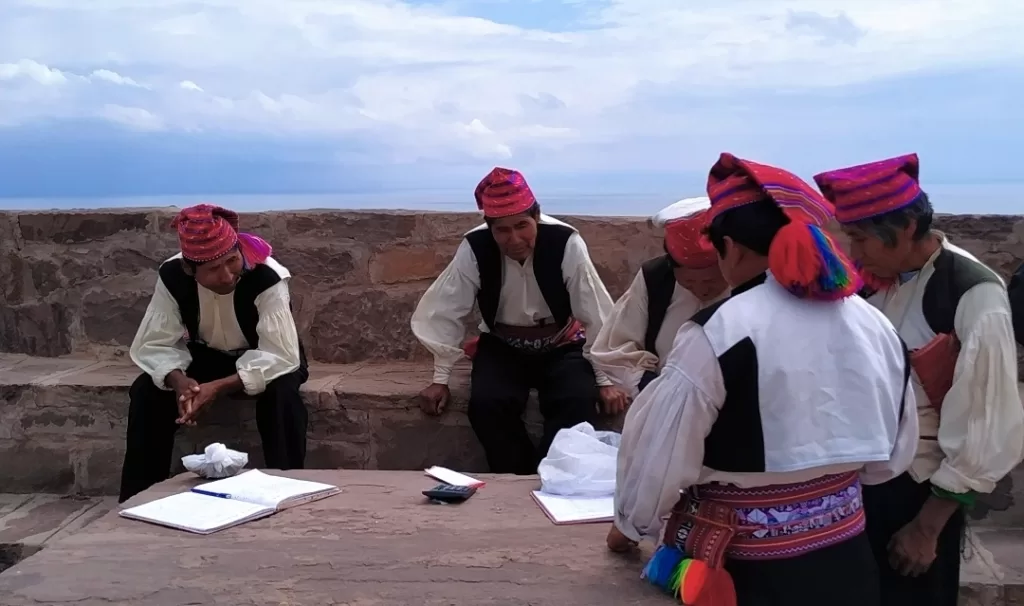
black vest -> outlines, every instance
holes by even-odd
[[[1008,288],[1008,292],[1012,313],[1014,331],[1016,340],[1020,345],[1024,346],[1024,264],[1020,264],[1010,281]]]
[[[538,224],[537,235],[533,255],[533,272],[544,299],[551,311],[555,322],[560,326],[564,326],[573,314],[569,295],[561,268],[566,245],[574,230],[566,226],[549,224]],[[499,303],[503,279],[504,258],[489,229],[479,229],[468,233],[465,237],[472,249],[477,262],[480,276],[480,288],[477,295],[477,301],[482,318],[488,327],[493,331]]]
[[[717,418],[704,442],[704,451],[703,465],[722,472],[739,473],[763,473],[766,468],[765,441],[760,409],[758,377],[758,353],[752,339],[748,337],[741,340],[717,357],[726,391],[726,397]],[[732,290],[729,297],[696,313],[691,320],[703,327],[731,298],[764,284],[767,274],[761,275]],[[911,375],[909,351],[903,343],[904,367],[904,395]],[[905,396],[900,405],[900,417],[902,421]]]
[[[670,305],[676,285],[673,265],[668,255],[666,254],[645,262],[641,269],[647,293],[647,313],[648,319],[645,337],[645,350],[655,355],[659,355],[656,349],[656,341]]]
[[[1000,279],[993,271],[983,264],[943,247],[934,263],[934,272],[927,282],[922,298],[922,312],[930,328],[937,334],[950,334],[954,332],[954,320],[957,307],[962,296],[973,287],[986,282],[1001,283]]]
[[[257,326],[259,318],[255,302],[258,295],[280,282],[281,278],[272,268],[261,264],[243,274],[239,281],[233,294],[234,309],[239,326],[251,349],[256,349],[259,345]],[[198,286],[196,279],[185,272],[180,259],[171,259],[160,266],[158,275],[178,305],[182,321],[187,331],[190,342],[199,342],[199,322],[200,316]]]

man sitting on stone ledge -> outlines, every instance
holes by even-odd
[[[703,232],[710,203],[707,198],[694,198],[676,203],[658,213],[655,221],[664,220],[664,245],[666,253],[645,263],[626,292],[619,298],[597,337],[591,353],[595,367],[633,398],[659,373],[671,349],[679,327],[701,309],[723,297],[729,289],[718,266],[717,254]]]
[[[921,604],[955,606],[958,600],[961,552],[967,509],[990,493],[1020,463],[1024,444],[1024,417],[1018,391],[1017,364],[1010,309],[1005,286],[997,274],[932,228],[933,207],[918,181],[919,161],[916,154],[821,173],[814,178],[823,194],[835,204],[836,217],[849,237],[851,250],[868,285],[867,299],[892,321],[911,352],[921,434],[913,464],[907,472],[886,483],[864,489],[868,533],[881,570],[883,605]]]
[[[121,503],[169,476],[175,432],[180,425],[194,425],[197,414],[217,398],[238,392],[257,397],[255,404],[257,425],[262,441],[266,467],[278,469],[298,469],[304,467],[308,413],[298,390],[308,377],[307,365],[290,308],[289,271],[270,257],[271,245],[251,234],[238,233],[238,215],[230,210],[204,204],[182,210],[171,225],[177,229],[181,252],[161,265],[154,294],[130,350],[131,359],[145,372],[131,386],[126,452],[122,472],[120,498]]]
[[[467,233],[450,264],[424,294],[411,319],[412,331],[435,358],[434,382],[420,393],[422,407],[427,414],[439,415],[450,399],[448,384],[453,365],[463,357],[464,321],[477,302],[483,321],[472,365],[468,418],[483,447],[492,473],[533,474],[558,430],[595,419],[598,399],[609,414],[625,408],[627,396],[591,365],[589,349],[613,303],[590,258],[584,240],[574,228],[544,214],[520,172],[497,167],[477,186],[475,197],[486,223]],[[535,449],[522,419],[531,387],[537,389],[545,427],[540,447]]]

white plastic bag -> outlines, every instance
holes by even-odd
[[[614,494],[616,478],[618,449],[621,442],[620,434],[608,431],[596,431],[591,424],[584,422],[570,428],[560,430],[556,435],[547,455],[541,462],[538,469],[541,481],[541,490],[546,493],[567,496],[585,496],[590,497],[609,496]]]
[[[228,449],[221,443],[212,443],[205,448],[204,454],[195,454],[182,457],[182,461],[186,469],[204,478],[216,479],[234,476],[248,464],[248,454]]]

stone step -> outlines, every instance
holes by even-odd
[[[105,495],[117,493],[127,421],[128,389],[139,372],[129,361],[100,361],[77,358],[42,358],[0,353],[0,479],[0,492],[44,492]],[[431,465],[442,465],[470,472],[486,471],[486,462],[466,417],[468,368],[458,369],[452,381],[453,402],[440,418],[427,417],[419,410],[415,395],[429,383],[433,369],[421,362],[342,365],[314,364],[310,369],[311,376],[301,392],[311,413],[307,465],[312,468],[384,469],[389,470],[422,469]],[[175,472],[181,471],[180,456],[200,451],[209,443],[220,442],[249,454],[251,468],[264,465],[251,400],[217,402],[195,428],[179,430],[175,450]],[[535,435],[540,427],[535,401],[528,410],[527,421]]]
[[[43,549],[48,543],[71,535],[116,507],[116,499],[112,497],[84,497],[48,494],[0,494],[0,572]]]

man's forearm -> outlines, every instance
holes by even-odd
[[[172,389],[176,390],[180,382],[185,380],[189,377],[180,369],[175,369],[168,373],[164,378],[164,384]]]
[[[227,377],[220,379],[211,382],[215,387],[218,394],[223,395],[229,395],[237,392],[243,390],[244,385],[238,372]]]
[[[951,517],[962,506],[959,501],[942,497],[932,494],[928,498],[916,517],[916,521],[927,534],[937,537],[945,527]]]

